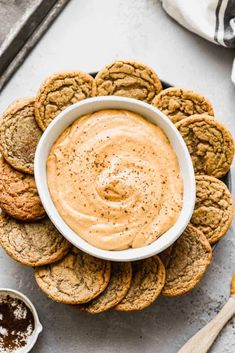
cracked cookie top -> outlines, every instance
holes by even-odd
[[[132,279],[131,286],[129,290],[124,298],[115,308],[116,310],[121,311],[130,311],[141,310],[152,304],[160,294],[165,282],[165,268],[162,262],[158,256],[153,256],[155,257],[148,258],[144,260],[132,262],[133,274]]]
[[[42,266],[62,259],[68,252],[71,246],[69,242],[62,236],[47,217],[39,221],[27,223],[18,221],[10,217],[3,213],[0,213],[0,244],[7,253],[10,256],[17,261],[28,266]]]
[[[40,219],[45,216],[45,211],[41,203],[37,190],[34,178],[32,175],[25,174],[18,171],[12,168],[4,159],[0,154],[0,206],[5,212],[13,217],[23,221],[31,221]]]
[[[201,114],[206,113],[211,116],[214,116],[213,108],[211,104],[208,99],[196,92],[191,90],[176,87],[172,87],[162,91],[157,95],[152,104],[170,118],[173,123],[176,123],[181,120],[189,116],[196,114]]]
[[[191,223],[197,228],[202,231],[212,245],[225,235],[232,222],[234,211],[232,197],[230,193],[225,184],[221,181],[213,177],[205,175],[196,176],[196,202],[194,211],[192,216]]]
[[[18,100],[9,106],[5,113],[4,113],[1,121],[0,134],[0,143],[3,156],[13,167],[20,171],[33,174],[34,166],[34,157],[37,145],[41,137],[42,133],[35,120],[34,109],[34,98],[26,98]]]
[[[111,262],[111,274],[109,283],[105,290],[97,297],[85,304],[80,305],[80,310],[88,312],[92,314],[96,314],[107,310],[117,305],[125,296],[130,288],[132,276],[132,267],[130,262]]]
[[[144,64],[133,61],[116,61],[108,65],[96,75],[95,79],[96,95],[99,96],[105,96],[109,95],[124,96],[144,101],[150,104],[156,96],[162,89],[161,82],[156,73],[150,68]]]
[[[166,281],[163,289],[162,294],[166,296],[175,296],[182,295],[193,289],[200,281],[211,261],[212,255],[211,247],[205,235],[199,230],[189,224],[178,240],[174,243],[169,262],[166,269]]]
[[[176,126],[181,134],[187,146],[193,162],[194,169],[196,174],[204,174],[220,178],[224,176],[228,172],[232,162],[234,154],[234,144],[232,136],[228,129],[221,123],[209,116],[203,115],[194,115],[182,120],[176,124]]]
[[[57,73],[51,76],[43,82],[36,97],[35,106],[35,110],[36,120],[40,128],[44,130],[59,113],[69,106],[82,100],[93,96],[94,85],[94,81],[93,77],[86,73],[78,71],[69,71],[65,72]]]
[[[64,258],[58,262],[53,264],[37,268],[35,271],[35,276],[37,283],[42,290],[53,300],[67,304],[79,304],[87,302],[99,295],[107,287],[110,277],[110,263],[106,261],[91,256],[73,247],[69,254]]]

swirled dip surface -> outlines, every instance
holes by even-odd
[[[103,110],[84,116],[76,121],[63,132],[51,149],[47,162],[47,176],[49,189],[54,203],[59,213],[66,223],[79,235],[89,243],[101,249],[112,250],[141,247],[151,243],[165,232],[176,222],[182,207],[183,184],[176,155],[163,131],[140,116],[131,112],[122,110]]]

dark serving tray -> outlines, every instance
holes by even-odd
[[[231,193],[232,190],[232,187],[231,172],[229,171],[221,180],[225,183]],[[161,81],[163,88],[164,89],[171,87],[173,87],[173,85],[169,84],[169,83],[162,80]],[[98,72],[94,72],[90,73],[91,76],[95,77],[97,73]]]

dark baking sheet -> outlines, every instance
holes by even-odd
[[[38,41],[68,2],[70,0],[0,0],[0,91],[4,86]]]

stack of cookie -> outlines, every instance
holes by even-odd
[[[190,90],[172,87],[164,90],[154,99],[153,104],[171,119],[181,134],[187,146],[191,156],[196,176],[196,203],[194,212],[191,221],[194,226],[205,234],[210,244],[216,243],[219,239],[225,235],[232,222],[234,210],[231,194],[224,183],[220,179],[226,175],[231,166],[234,154],[234,142],[231,134],[227,128],[215,118],[213,108],[210,102],[204,97]]]
[[[3,248],[11,257],[25,265],[34,266],[41,266],[59,260],[67,254],[70,248],[70,244],[61,235],[46,216],[37,191],[33,175],[34,156],[37,144],[40,138],[42,133],[35,120],[34,107],[34,98],[17,100],[8,108],[1,118],[0,137],[1,156],[0,157],[0,206],[2,210],[0,217],[0,242]]]
[[[67,304],[77,305],[83,311],[96,314],[112,308],[121,311],[141,310],[155,301],[159,295],[174,296],[185,294],[196,286],[202,277],[211,261],[212,255],[211,245],[225,235],[232,221],[233,215],[233,207],[231,195],[225,184],[220,180],[229,170],[234,154],[234,144],[230,132],[215,118],[212,106],[206,98],[190,90],[178,88],[170,88],[163,90],[161,82],[155,72],[144,64],[128,61],[116,61],[103,69],[94,77],[78,71],[58,73],[50,77],[41,85],[36,98],[22,99],[12,104],[0,119],[0,206],[2,210],[0,217],[0,243],[5,251],[14,259],[25,265],[35,267],[35,278],[40,288],[53,300]],[[179,239],[169,248],[161,254],[144,260],[130,263],[109,262],[92,257],[73,247],[57,230],[46,215],[38,195],[33,175],[33,167],[35,150],[42,133],[56,116],[69,105],[89,97],[104,95],[120,95],[142,100],[160,109],[176,124],[188,147],[196,173],[196,186],[197,192],[195,209],[190,223]]]

